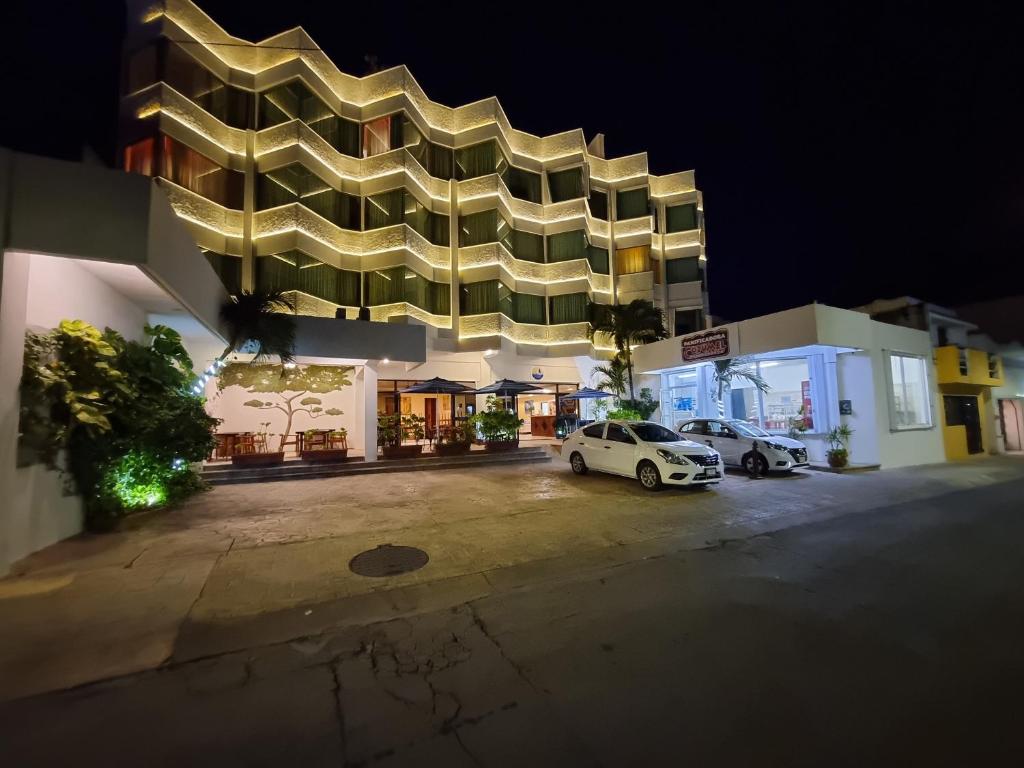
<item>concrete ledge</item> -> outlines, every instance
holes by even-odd
[[[826,464],[812,463],[805,468],[810,470],[840,474],[858,472],[879,470],[881,468],[880,464],[864,464],[852,463],[842,467],[832,467]]]

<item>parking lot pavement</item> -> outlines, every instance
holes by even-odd
[[[10,698],[152,668],[169,659],[188,659],[319,632],[331,627],[364,623],[441,608],[584,570],[625,563],[837,516],[1003,482],[1024,475],[1024,461],[992,456],[975,462],[849,475],[804,472],[758,480],[732,473],[715,489],[644,492],[634,480],[604,475],[574,476],[565,463],[430,473],[423,472],[220,487],[193,499],[178,509],[139,519],[126,530],[102,536],[83,536],[52,546],[17,565],[16,576],[0,581],[0,698]],[[347,568],[352,556],[386,543],[419,547],[430,559],[420,571],[382,578],[358,577]],[[75,636],[73,648],[62,639]]]

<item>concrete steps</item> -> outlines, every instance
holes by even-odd
[[[219,466],[207,466],[202,473],[203,479],[213,485],[278,481],[353,475],[380,474],[399,472],[459,469],[481,466],[540,463],[550,462],[552,457],[547,446],[532,446],[499,453],[487,453],[483,451],[474,451],[465,456],[445,457],[429,456],[422,458],[365,462],[360,459],[334,463],[310,463],[296,460],[270,467],[234,468],[229,465]]]

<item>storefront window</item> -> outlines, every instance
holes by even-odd
[[[797,419],[802,419],[805,427],[810,431],[815,432],[809,368],[806,358],[783,360],[767,360],[754,363],[749,367],[762,378],[768,386],[767,392],[762,393],[747,379],[736,377],[732,382],[730,394],[733,417],[743,419],[759,425],[767,431],[778,433],[787,433]]]
[[[669,408],[663,408],[665,426],[674,430],[681,422],[698,416],[698,373],[696,368],[689,368],[667,376],[668,388],[662,398],[668,403]],[[703,414],[709,416],[712,414]]]
[[[932,424],[928,394],[928,380],[925,357],[899,354],[890,354],[890,390],[889,397],[891,429],[896,430],[930,428]]]

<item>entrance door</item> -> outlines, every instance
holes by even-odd
[[[1003,398],[1000,402],[1000,411],[1006,451],[1019,451],[1024,450],[1022,443],[1024,437],[1024,401]]]
[[[424,399],[424,412],[425,424],[427,435],[432,436],[436,434],[437,422],[437,398],[430,397]]]
[[[976,454],[984,452],[977,396],[957,396],[945,395],[944,400],[944,406],[947,426],[965,426],[967,449],[968,454]]]

